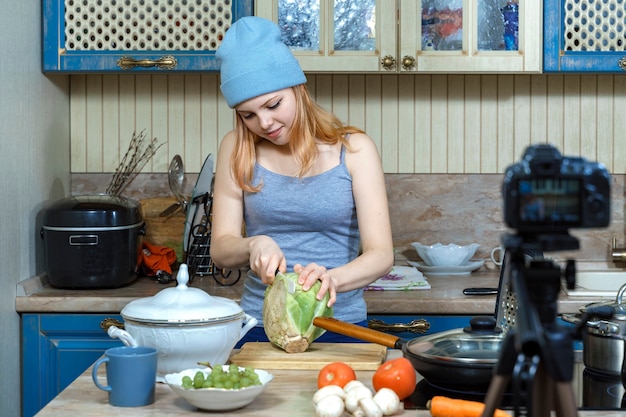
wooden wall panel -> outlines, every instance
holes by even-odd
[[[481,141],[482,137],[481,130],[481,86],[481,75],[471,75],[465,77],[463,88],[463,93],[465,98],[463,101],[463,111],[464,115],[463,124],[463,136],[462,138],[464,146],[463,152],[464,156],[464,173],[480,173],[483,149]]]
[[[623,77],[608,75],[471,75],[307,74],[309,89],[316,100],[346,122],[364,128],[378,146],[385,173],[502,173],[506,167],[520,158],[526,146],[532,143],[552,143],[566,155],[580,155],[602,162],[614,173],[626,173],[626,151],[621,144],[626,122],[622,116],[626,110],[626,82]],[[187,172],[198,172],[207,154],[216,153],[221,139],[234,125],[234,114],[221,97],[218,74],[190,74],[160,75],[71,75],[71,168],[74,173],[112,173],[126,151],[133,132],[144,130],[149,137],[156,137],[165,144],[143,171],[165,173],[174,154],[181,154]]]
[[[626,135],[626,117],[624,117],[624,113],[626,110],[626,77],[622,76],[623,77],[614,77],[613,112],[614,115],[613,120],[613,151],[612,168],[615,172],[626,173],[626,149],[624,136]]]

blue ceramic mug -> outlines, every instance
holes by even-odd
[[[92,377],[95,384],[98,388],[109,393],[109,403],[114,406],[127,407],[134,407],[148,405],[154,403],[157,368],[157,350],[151,347],[137,346],[121,346],[106,350],[104,356],[95,362],[92,371]],[[102,385],[98,380],[98,368],[106,362],[106,368],[107,386]]]

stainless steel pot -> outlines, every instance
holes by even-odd
[[[591,409],[604,409],[608,408],[621,409],[626,406],[626,390],[620,381],[610,376],[595,373],[584,370],[582,377],[582,406]]]
[[[623,302],[623,298],[626,291],[626,283],[619,289],[615,301],[591,303],[580,309],[583,314],[589,314],[590,319],[586,323],[582,334],[583,344],[583,361],[586,367],[593,371],[619,378],[626,369],[624,365],[625,360],[626,320],[626,306]],[[599,307],[610,307],[613,313],[610,318],[599,318],[593,311]],[[579,315],[563,315],[563,319],[574,324],[580,324],[581,319]]]

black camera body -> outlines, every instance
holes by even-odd
[[[557,149],[547,144],[531,145],[526,149],[522,161],[512,165],[506,169],[503,183],[504,217],[506,224],[520,233],[562,234],[571,228],[596,228],[607,227],[610,222],[610,176],[603,164],[588,161],[581,157],[563,157]]]

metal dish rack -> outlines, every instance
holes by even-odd
[[[213,262],[210,255],[211,228],[212,214],[213,192],[213,183],[212,181],[210,191],[193,199],[188,206],[188,210],[195,210],[192,214],[192,218],[197,219],[201,209],[203,211],[199,222],[193,225],[189,234],[188,251],[186,254],[186,262],[188,266],[190,277],[199,276],[212,276],[218,284],[225,286],[231,286],[237,283],[241,277],[242,273],[239,269],[235,271],[217,267]]]

